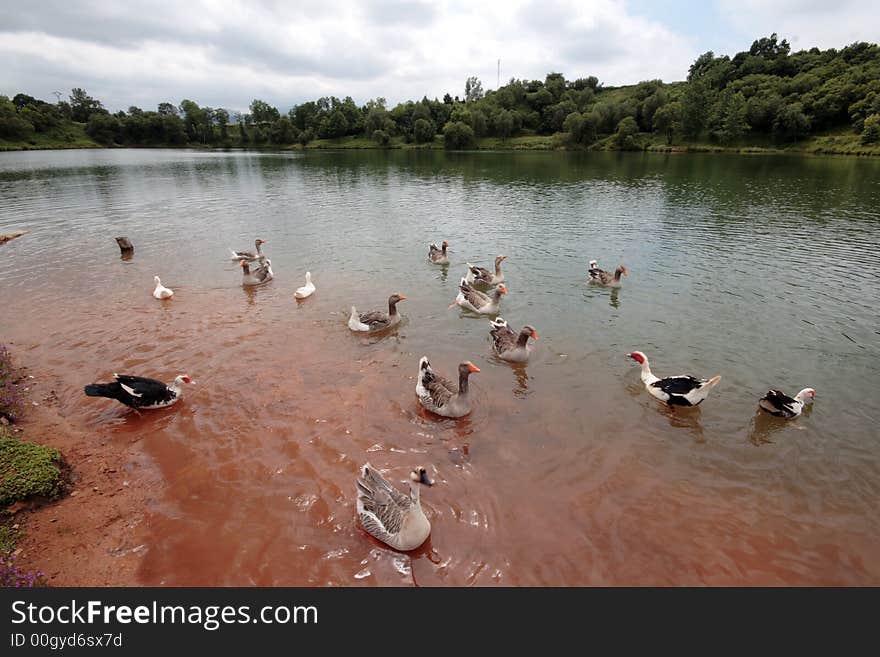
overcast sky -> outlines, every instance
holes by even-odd
[[[497,60],[501,59],[501,78],[543,79],[547,72],[558,71],[570,79],[595,75],[606,85],[631,84],[645,79],[682,80],[695,57],[706,50],[728,55],[748,48],[754,39],[775,32],[792,42],[793,49],[839,47],[861,40],[876,42],[880,33],[880,2],[809,0],[518,0],[249,0],[236,1],[180,0],[0,0],[0,94],[11,96],[21,91],[51,101],[58,90],[66,97],[72,87],[82,87],[113,111],[134,105],[153,110],[159,102],[191,99],[202,105],[243,111],[257,97],[285,111],[295,104],[327,95],[351,96],[359,103],[382,95],[392,104],[402,100],[463,94],[465,78],[478,75],[485,89],[496,88]]]

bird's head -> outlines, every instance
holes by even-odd
[[[446,248],[450,245],[449,244],[448,242],[444,240],[442,243],[442,247],[445,248]]]
[[[626,276],[628,275],[628,271],[626,267],[622,265],[620,265],[617,269],[618,272],[623,275]]]
[[[633,360],[641,365],[643,365],[648,361],[646,356],[643,352],[637,351],[633,352],[629,353],[628,352],[627,357]]]
[[[395,305],[399,302],[408,298],[400,293],[396,293],[389,297],[389,305]]]
[[[475,365],[469,361],[463,361],[459,366],[459,374],[469,375],[472,373],[476,373],[482,371]]]
[[[496,289],[497,290],[499,294],[505,295],[509,292],[504,284],[499,284]]]
[[[521,330],[521,334],[526,334],[533,339],[535,340],[539,339],[535,328],[530,325],[524,325]]]
[[[195,383],[188,375],[182,374],[177,376],[175,380],[175,384],[179,387],[185,384],[193,384]]]
[[[427,472],[425,468],[421,466],[418,466],[410,472],[410,479],[414,482],[426,485],[427,486],[433,486],[434,482],[428,477]]]
[[[815,390],[812,388],[806,388],[799,392],[796,398],[805,403],[813,403],[815,396]]]

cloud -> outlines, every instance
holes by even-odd
[[[751,35],[752,40],[776,32],[780,39],[787,39],[795,51],[815,47],[823,49],[843,47],[857,41],[877,42],[878,31],[877,27],[880,23],[880,3],[867,2],[856,0],[838,0],[834,2],[823,0],[777,0],[771,3],[760,0],[720,0],[719,7],[721,13],[730,24],[744,34]],[[751,40],[739,49],[747,50]]]
[[[650,78],[682,79],[694,58],[703,50],[698,36],[682,34],[659,20],[635,15],[624,0],[491,0],[482,4],[463,0],[343,0],[339,2],[264,0],[218,2],[165,0],[116,3],[50,0],[37,3],[17,3],[6,8],[0,30],[0,93],[24,92],[44,98],[79,85],[113,110],[135,105],[153,109],[159,102],[192,99],[200,104],[242,110],[258,97],[286,111],[293,104],[325,95],[351,96],[359,103],[380,95],[392,102],[462,93],[465,78],[477,74],[486,89],[496,87],[497,59],[501,60],[501,83],[510,78],[541,79],[550,71],[561,72],[571,79],[595,74],[607,85],[627,84]]]

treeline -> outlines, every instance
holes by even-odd
[[[588,148],[600,145],[623,149],[642,149],[657,135],[669,143],[705,141],[728,145],[763,139],[787,143],[840,128],[853,131],[864,144],[880,143],[880,46],[859,42],[844,48],[790,52],[790,44],[774,35],[756,40],[748,50],[731,57],[704,53],[690,67],[686,82],[644,81],[630,87],[603,87],[595,76],[567,81],[561,73],[549,73],[544,80],[511,80],[503,87],[485,92],[477,77],[467,79],[462,97],[446,94],[442,99],[407,101],[390,108],[382,97],[359,106],[350,98],[327,97],[294,106],[285,114],[261,100],[252,101],[248,114],[201,106],[191,100],[159,104],[155,112],[137,108],[111,113],[82,89],[73,89],[68,100],[51,104],[20,93],[10,100],[0,95],[0,139],[25,140],[35,133],[63,132],[65,121],[83,123],[87,134],[102,145],[145,145],[278,146],[351,136],[369,138],[378,146],[389,146],[393,141],[420,144],[442,140],[447,148],[470,148],[482,137],[508,138],[523,135],[553,135],[557,145]]]

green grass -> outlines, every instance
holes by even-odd
[[[97,148],[102,147],[85,133],[85,124],[71,122],[67,122],[50,131],[43,133],[35,133],[23,140],[11,141],[0,139],[0,151],[17,150],[34,150],[80,148]]]
[[[0,555],[8,554],[14,551],[17,537],[16,533],[10,526],[0,525]]]
[[[36,495],[50,499],[56,498],[62,493],[61,458],[58,450],[42,446],[12,438],[8,430],[0,428],[0,507],[4,507],[15,502],[25,500]]]

